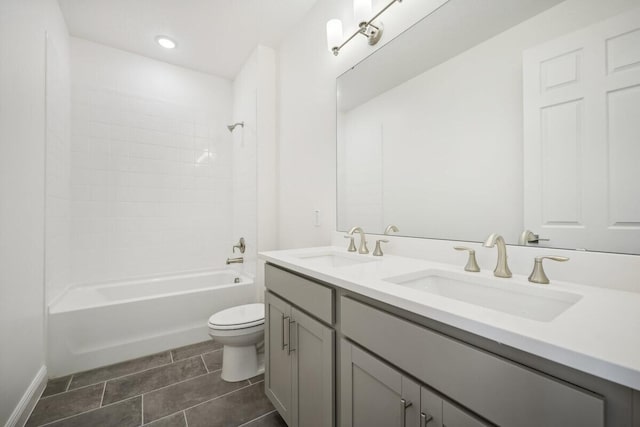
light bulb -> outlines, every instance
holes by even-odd
[[[174,49],[177,45],[175,41],[170,38],[169,37],[160,35],[156,37],[156,42],[161,46],[164,48],[169,49]]]

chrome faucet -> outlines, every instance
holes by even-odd
[[[366,236],[363,229],[360,227],[353,227],[348,233],[348,235],[352,235],[356,232],[360,232],[360,243],[358,251],[358,253],[363,254],[368,254],[369,252],[368,248],[367,247]]]
[[[237,257],[235,258],[227,258],[226,263],[227,265],[232,264],[239,263],[243,263],[244,261],[243,257]]]
[[[506,245],[504,240],[502,236],[501,236],[496,233],[489,235],[483,245],[485,247],[491,248],[497,245],[498,255],[497,262],[496,266],[494,270],[494,276],[498,277],[507,278],[512,277],[512,274],[508,266],[507,261]]]

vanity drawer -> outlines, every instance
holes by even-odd
[[[321,320],[332,325],[334,324],[334,290],[328,287],[267,264],[265,267],[265,284],[268,289],[273,292]]]
[[[604,426],[604,400],[597,395],[463,343],[346,297],[341,297],[340,312],[341,331],[346,336],[447,396],[498,425],[511,426],[582,426]]]

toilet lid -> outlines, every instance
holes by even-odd
[[[264,304],[259,303],[236,306],[213,314],[209,319],[209,327],[220,330],[227,329],[242,329],[260,325],[264,323]]]

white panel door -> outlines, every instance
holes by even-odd
[[[542,237],[549,238],[548,246],[640,254],[640,8],[624,14],[528,50],[523,54],[524,139],[524,226]]]

